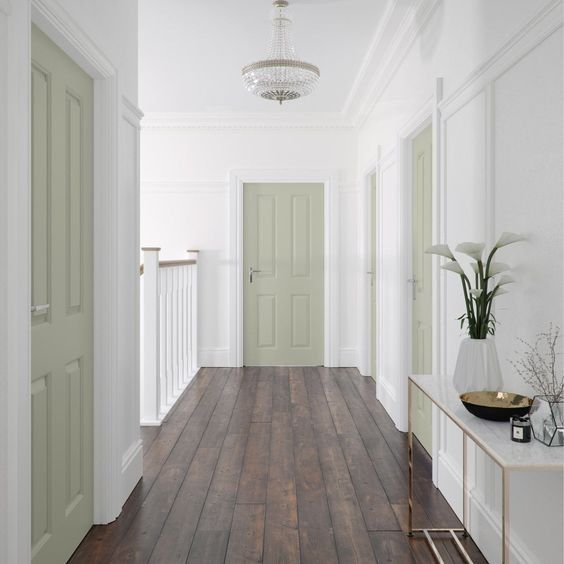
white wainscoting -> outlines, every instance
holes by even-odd
[[[530,393],[512,373],[507,362],[516,347],[516,337],[530,338],[551,320],[562,326],[563,303],[562,240],[562,2],[551,2],[493,56],[476,70],[460,88],[440,105],[442,145],[440,179],[444,241],[454,245],[458,242],[470,240],[493,242],[502,231],[523,232],[531,236],[526,244],[500,252],[500,259],[519,266],[514,270],[518,280],[507,299],[500,298],[495,311],[500,323],[496,339],[507,389]],[[562,550],[561,543],[546,538],[542,526],[552,521],[556,528],[563,526],[561,513],[562,481],[556,477],[520,476],[515,480],[527,494],[512,486],[511,535],[512,563],[557,562]],[[497,466],[480,451],[474,449],[471,460],[470,532],[490,562],[501,562],[500,498],[501,480]],[[434,453],[436,458],[438,486],[457,513],[461,515],[461,440],[451,423],[441,415]],[[442,272],[440,303],[440,372],[452,374],[462,334],[456,320],[463,308],[458,279]],[[527,502],[532,498],[547,499],[546,511],[536,514]]]

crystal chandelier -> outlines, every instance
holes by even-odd
[[[263,98],[282,102],[295,99],[310,94],[316,86],[320,76],[320,71],[316,66],[299,60],[296,56],[292,40],[292,22],[287,12],[288,0],[274,0],[273,4],[275,9],[272,26],[272,34],[268,58],[246,66],[242,70],[243,81],[248,91]]]

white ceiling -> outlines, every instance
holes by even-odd
[[[241,67],[265,56],[270,33],[271,1],[265,0],[141,0],[139,6],[140,13],[139,62],[141,107],[144,112],[221,113],[240,113],[271,112],[275,114],[303,112],[341,112],[387,5],[387,0],[295,0],[290,2],[293,15],[295,46],[300,58],[317,65],[321,71],[320,85],[311,96],[279,106],[274,102],[260,99],[246,92],[241,81]]]

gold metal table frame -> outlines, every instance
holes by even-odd
[[[474,563],[457,536],[460,534],[464,537],[468,537],[467,494],[467,442],[468,432],[452,417],[426,392],[409,377],[408,382],[408,530],[407,534],[411,537],[417,534],[423,534],[436,561],[440,564],[445,564],[432,538],[432,534],[447,534],[453,541],[464,561],[468,564]],[[413,436],[411,410],[412,406],[412,386],[416,386],[425,396],[461,430],[463,437],[463,511],[462,528],[413,528],[413,504],[414,492],[413,483],[414,475],[413,452]],[[493,458],[494,462],[499,466],[502,472],[502,564],[508,564],[510,559],[509,530],[509,468],[505,467]],[[476,436],[470,437],[476,445],[488,454],[488,450],[483,448]]]

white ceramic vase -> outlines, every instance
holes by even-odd
[[[503,383],[500,366],[494,341],[490,339],[476,339],[466,338],[461,343],[459,351],[453,379],[454,386],[459,394],[471,391],[492,391],[501,390]]]

